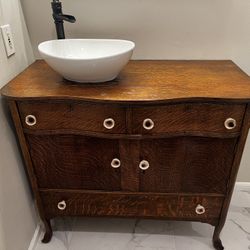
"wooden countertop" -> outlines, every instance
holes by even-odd
[[[2,88],[1,92],[3,96],[15,99],[71,99],[93,101],[127,103],[160,102],[177,102],[182,101],[209,100],[214,101],[223,99],[225,101],[250,102],[250,78],[231,61],[171,61],[153,60],[131,61],[127,65],[116,80],[107,83],[97,84],[78,84],[65,80],[48,66],[43,60],[38,60],[31,65],[24,71]]]

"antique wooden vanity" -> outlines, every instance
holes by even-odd
[[[43,242],[49,242],[52,236],[50,219],[59,216],[108,216],[154,218],[173,220],[184,220],[205,222],[215,226],[213,241],[215,249],[223,249],[219,236],[225,222],[232,193],[250,122],[250,84],[249,77],[230,61],[131,61],[122,72],[116,81],[95,85],[78,84],[64,80],[43,61],[37,61],[3,88],[2,93],[9,105],[16,129],[40,216],[45,225],[46,231]]]

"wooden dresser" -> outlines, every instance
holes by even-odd
[[[101,84],[78,84],[64,80],[43,61],[37,61],[3,88],[2,93],[9,105],[26,165],[29,178],[35,197],[38,210],[46,230],[43,242],[49,242],[52,236],[50,220],[58,216],[108,216],[154,218],[173,220],[184,220],[204,222],[215,226],[213,241],[215,249],[223,249],[219,236],[225,222],[230,201],[250,123],[250,78],[230,61],[131,61],[115,81]]]

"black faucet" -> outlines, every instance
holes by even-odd
[[[57,35],[58,40],[59,39],[65,39],[64,27],[63,22],[66,21],[72,23],[73,23],[76,21],[75,17],[70,15],[66,15],[62,13],[62,3],[58,0],[53,0],[51,3],[52,8],[53,12],[53,18],[55,23]]]

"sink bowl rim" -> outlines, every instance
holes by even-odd
[[[65,60],[72,60],[77,61],[77,60],[81,61],[85,61],[98,60],[110,58],[125,54],[129,52],[134,50],[135,46],[135,44],[133,41],[122,39],[92,39],[90,38],[86,39],[78,38],[76,39],[62,39],[56,40],[58,39],[48,40],[44,41],[39,44],[38,47],[39,52],[49,57],[54,58]],[[120,53],[118,52],[114,53],[110,55],[104,56],[96,56],[92,58],[76,57],[67,57],[55,55],[46,51],[44,51],[41,47],[45,45],[50,43],[55,42],[55,41],[61,43],[59,42],[63,43],[65,41],[95,41],[102,42],[100,41],[107,42],[124,42],[131,45],[132,46],[128,49]]]

